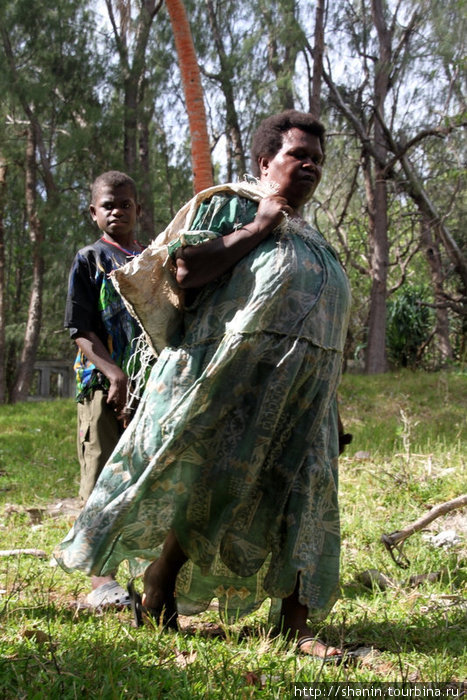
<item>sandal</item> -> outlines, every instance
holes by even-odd
[[[144,616],[154,619],[159,624],[162,617],[162,627],[165,629],[170,629],[178,631],[178,615],[176,609],[175,604],[171,607],[165,606],[161,609],[153,608],[148,608],[142,604],[142,597],[135,589],[132,580],[127,585],[127,589],[134,620],[134,626],[138,628],[144,625]]]
[[[343,659],[346,654],[341,653],[335,654],[331,654],[323,656],[319,656],[318,654],[308,653],[304,651],[302,653],[302,647],[306,644],[310,643],[314,644],[318,643],[326,647],[328,646],[323,642],[315,637],[309,636],[303,636],[297,640],[296,647],[296,651],[312,658],[320,660],[323,663],[329,663],[339,665]]]
[[[86,605],[94,610],[99,611],[112,607],[119,608],[128,606],[131,602],[130,597],[118,583],[115,579],[100,585],[89,593],[86,598]]]
[[[325,664],[343,665],[346,666],[356,663],[373,653],[379,653],[378,651],[370,647],[359,647],[353,650],[345,650],[341,653],[335,654],[334,655],[330,654],[323,657],[315,654],[309,654],[305,652],[301,652],[305,655],[318,660]],[[325,643],[315,637],[308,636],[304,636],[297,641],[296,650],[299,654],[302,646],[309,642],[315,643],[318,642],[324,646],[328,646]]]

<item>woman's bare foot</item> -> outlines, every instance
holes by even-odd
[[[175,578],[170,570],[169,571],[165,565],[163,560],[159,559],[150,564],[147,568],[144,574],[144,592],[142,596],[142,604],[148,614],[162,624],[169,626],[175,626],[171,623],[176,623],[176,616],[177,616],[174,592],[175,586]]]
[[[283,599],[280,616],[282,633],[291,640],[296,640],[297,644],[297,649],[300,653],[313,656],[324,659],[333,656],[337,656],[343,654],[339,648],[327,645],[316,637],[308,626],[307,622],[308,614],[308,608],[300,603],[298,597],[298,581],[292,596]]]
[[[180,547],[174,533],[170,531],[165,541],[161,556],[147,567],[144,574],[144,592],[142,598],[142,605],[151,616],[162,622],[167,627],[177,628],[177,614],[175,598],[175,588],[176,578],[181,567],[187,559]]]

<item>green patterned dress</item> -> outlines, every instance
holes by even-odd
[[[219,599],[220,609],[229,615],[244,614],[256,608],[266,597],[283,598],[292,593],[300,572],[299,600],[313,612],[326,610],[336,597],[339,572],[340,537],[337,492],[337,464],[338,450],[336,397],[349,312],[350,296],[347,279],[332,247],[304,221],[288,220],[222,277],[204,288],[184,314],[184,337],[181,346],[165,348],[153,368],[136,415],[122,437],[78,520],[54,555],[65,570],[79,569],[97,575],[115,571],[120,562],[127,559],[134,574],[140,573],[158,554],[171,527],[189,560],[177,578],[177,607],[182,614],[192,614],[206,608],[213,596]],[[233,194],[217,194],[200,206],[191,229],[170,244],[172,253],[180,245],[197,245],[252,221],[258,204]]]

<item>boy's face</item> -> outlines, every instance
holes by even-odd
[[[92,219],[96,222],[100,230],[112,238],[117,240],[125,238],[134,232],[137,218],[140,213],[140,206],[135,200],[133,189],[130,185],[113,186],[104,184],[98,191],[94,201],[90,204],[90,211]]]

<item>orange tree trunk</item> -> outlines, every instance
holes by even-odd
[[[181,0],[165,0],[170,19],[175,41],[188,115],[191,138],[191,151],[195,193],[213,185],[213,178],[206,115],[199,69],[190,27],[184,5]]]

